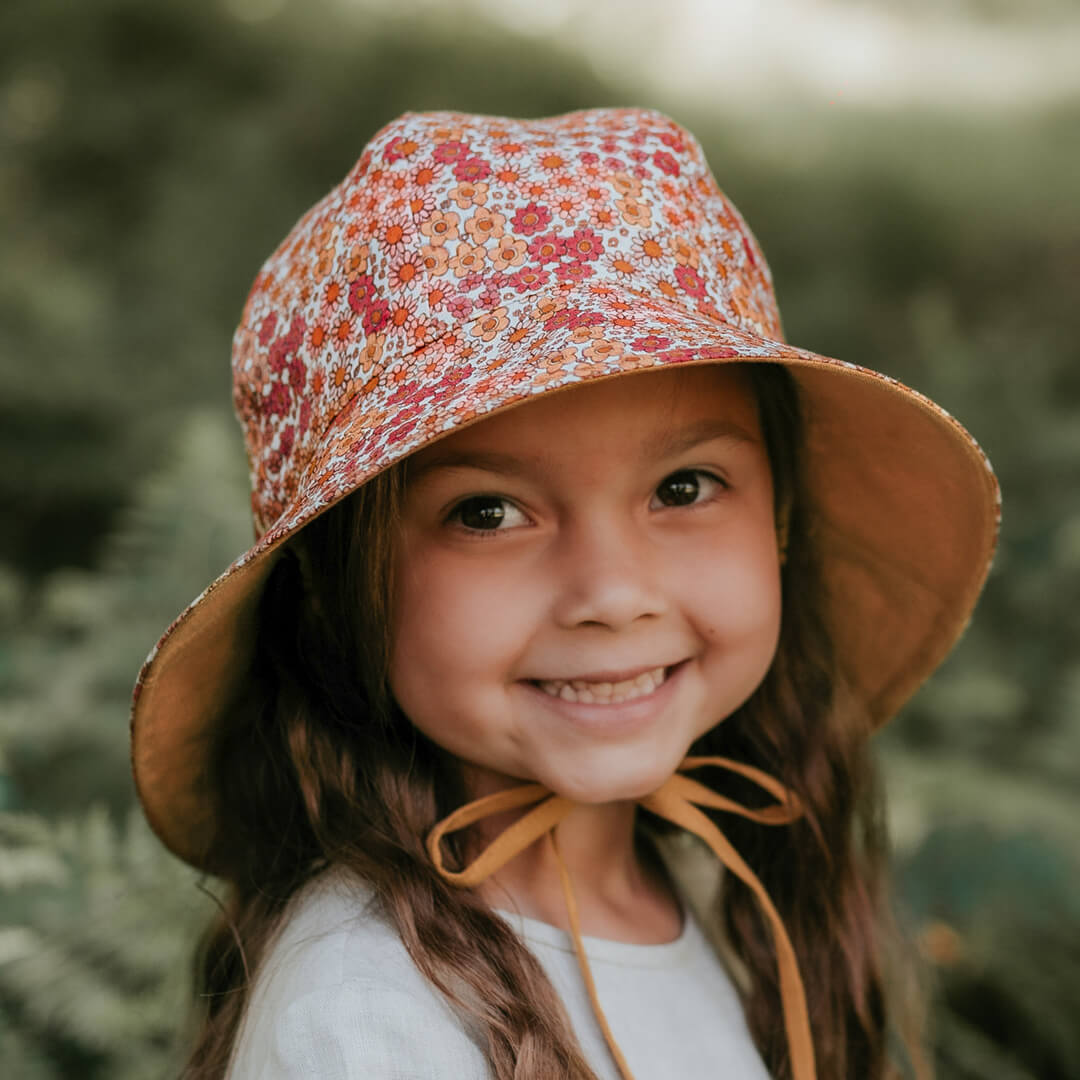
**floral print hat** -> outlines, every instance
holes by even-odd
[[[256,541],[173,622],[141,668],[132,710],[132,758],[137,789],[151,825],[169,848],[191,864],[212,869],[219,830],[204,772],[216,724],[248,673],[260,590],[284,544],[314,517],[404,456],[495,411],[581,382],[687,364],[769,361],[786,365],[797,381],[807,418],[806,477],[831,600],[829,618],[844,676],[877,725],[889,718],[945,656],[966,625],[992,560],[999,515],[999,490],[987,460],[967,430],[934,403],[883,374],[786,344],[767,264],[745,221],[717,186],[698,143],[688,131],[658,111],[602,107],[534,121],[448,112],[406,113],[378,131],[345,179],[302,217],[256,277],[233,343],[234,398],[249,456]]]

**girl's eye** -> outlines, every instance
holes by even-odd
[[[466,530],[478,532],[490,532],[499,531],[504,522],[515,523],[515,514],[518,519],[525,520],[524,514],[505,498],[498,496],[474,496],[464,500],[453,509],[449,517],[450,521],[459,521]]]
[[[710,473],[700,470],[689,469],[679,471],[664,479],[656,490],[661,503],[666,506],[687,506],[699,501],[705,501],[715,493],[715,489],[726,487],[723,481]],[[699,500],[703,487],[705,499]]]

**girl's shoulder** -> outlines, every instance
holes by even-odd
[[[276,933],[253,976],[244,1018],[233,1052],[227,1080],[275,1080],[328,1075],[344,1077],[404,1074],[415,1078],[457,1076],[469,1079],[489,1076],[484,1056],[460,1017],[419,972],[392,926],[377,912],[369,886],[355,876],[333,867],[309,883],[291,900]]]

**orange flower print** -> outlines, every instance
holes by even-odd
[[[496,247],[488,253],[492,263],[496,269],[502,271],[512,266],[520,266],[525,260],[528,245],[525,240],[502,237]]]
[[[336,305],[341,297],[343,290],[340,281],[335,279],[330,281],[323,290],[323,304],[324,308],[329,309]]]
[[[620,278],[629,278],[634,276],[638,271],[634,263],[622,252],[614,252],[606,259],[606,264]]]
[[[612,176],[611,183],[617,192],[631,199],[636,199],[642,193],[642,185],[640,180],[628,172],[620,171]]]
[[[631,248],[634,258],[645,266],[652,266],[661,262],[665,255],[664,249],[658,234],[642,234],[635,239]]]
[[[425,272],[432,276],[439,277],[446,273],[449,262],[449,254],[444,246],[435,247],[428,245],[421,249],[421,259]]]
[[[632,198],[628,198],[621,200],[617,200],[615,204],[621,214],[623,221],[632,226],[639,228],[648,228],[652,225],[651,212],[648,204],[639,202]]]
[[[425,222],[420,225],[420,233],[429,238],[431,246],[440,246],[451,240],[457,240],[460,235],[459,227],[460,215],[454,212],[443,212],[436,209]]]
[[[454,256],[449,259],[449,266],[456,278],[461,278],[471,273],[479,271],[482,267],[485,260],[485,249],[480,245],[473,245],[463,242],[458,245]]]
[[[606,363],[618,357],[624,351],[625,347],[622,343],[607,339],[601,338],[590,343],[588,347],[583,351],[583,356],[596,363]]]
[[[360,360],[362,369],[365,374],[370,376],[381,360],[385,346],[386,334],[382,332],[368,336],[365,342],[364,347],[360,354]]]
[[[379,238],[387,251],[392,255],[400,255],[404,250],[406,244],[413,238],[415,226],[409,217],[400,214],[381,224]]]
[[[346,258],[344,267],[346,279],[351,283],[360,275],[367,272],[370,252],[368,244],[354,245]]]
[[[670,299],[674,299],[679,298],[679,291],[674,284],[667,280],[662,280],[657,283],[657,289]]]
[[[542,299],[534,310],[534,316],[538,321],[545,322],[558,312],[567,307],[567,300],[561,296],[553,296]]]
[[[487,240],[500,238],[504,235],[505,216],[486,208],[480,208],[465,223],[465,229],[475,244],[484,245]]]
[[[480,338],[487,343],[508,326],[509,320],[506,314],[506,307],[498,307],[492,311],[484,313],[475,319],[471,325],[470,330],[471,336]]]
[[[442,310],[445,304],[447,297],[447,291],[446,287],[440,284],[429,288],[425,294],[429,309],[434,312]]]
[[[427,159],[418,163],[409,176],[411,185],[416,188],[426,188],[440,175],[441,167],[434,159]]]
[[[446,193],[463,211],[471,206],[479,206],[485,204],[487,199],[488,184],[484,182],[463,181]]]
[[[332,245],[328,245],[320,250],[314,272],[315,280],[322,281],[332,273],[337,253],[336,247]]]
[[[618,220],[618,216],[611,207],[598,205],[590,205],[588,217],[589,224],[595,228],[606,229],[610,229],[614,227]]]
[[[675,234],[669,242],[669,248],[677,263],[681,266],[688,266],[696,269],[700,263],[697,248],[684,237]]]
[[[416,286],[424,269],[423,259],[418,254],[410,254],[402,258],[397,259],[392,262],[388,276],[391,288],[410,289]]]

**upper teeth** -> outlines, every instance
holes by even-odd
[[[540,681],[539,686],[544,692],[567,701],[587,703],[617,703],[652,693],[665,679],[665,667],[658,667],[633,679],[615,683],[607,682],[590,682],[579,680],[566,681],[562,680]]]

